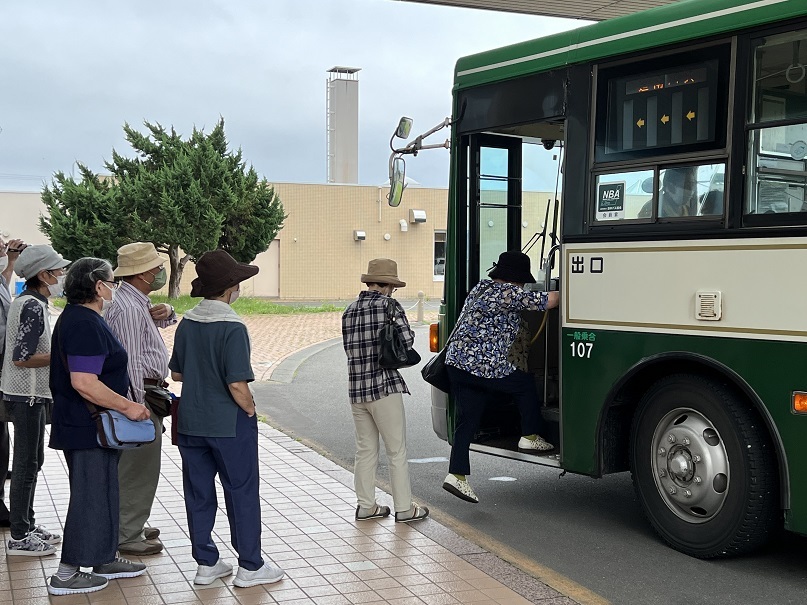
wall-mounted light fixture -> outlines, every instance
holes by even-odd
[[[356,241],[362,241],[366,239],[366,232],[362,230],[354,230],[353,233],[353,239]]]

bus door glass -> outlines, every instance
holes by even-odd
[[[485,276],[502,251],[520,248],[521,196],[521,139],[517,138],[486,135],[473,135],[470,142],[469,223],[469,288]]]

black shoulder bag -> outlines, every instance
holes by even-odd
[[[420,355],[412,348],[407,347],[402,335],[396,328],[394,320],[394,307],[392,299],[388,298],[385,305],[385,321],[378,333],[379,352],[378,361],[380,367],[387,369],[398,369],[415,365],[421,361]]]

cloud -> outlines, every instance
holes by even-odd
[[[574,27],[573,21],[381,0],[282,0],[238,2],[219,0],[146,0],[136,3],[39,0],[32,2],[6,2],[0,12],[0,84],[0,190],[36,190],[58,170],[70,172],[76,159],[99,171],[113,148],[126,155],[131,153],[121,131],[124,121],[138,127],[146,120],[172,126],[185,135],[195,126],[209,128],[223,115],[230,144],[243,149],[245,159],[271,181],[325,182],[325,71],[336,65],[360,66],[359,175],[361,184],[379,184],[387,177],[388,140],[401,114],[415,118],[415,133],[425,131],[450,114],[453,67],[460,56]],[[447,186],[448,151],[437,150],[408,162],[408,175],[426,186]]]

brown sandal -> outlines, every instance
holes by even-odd
[[[376,505],[372,511],[369,515],[360,515],[360,506],[357,506],[355,515],[355,519],[358,521],[368,520],[387,517],[391,514],[390,508],[387,506],[382,506]]]
[[[395,512],[395,523],[407,523],[425,519],[429,514],[429,509],[426,507],[422,507],[414,504],[410,510],[413,511],[411,516],[402,517],[401,515],[406,515],[409,511],[402,513]]]

